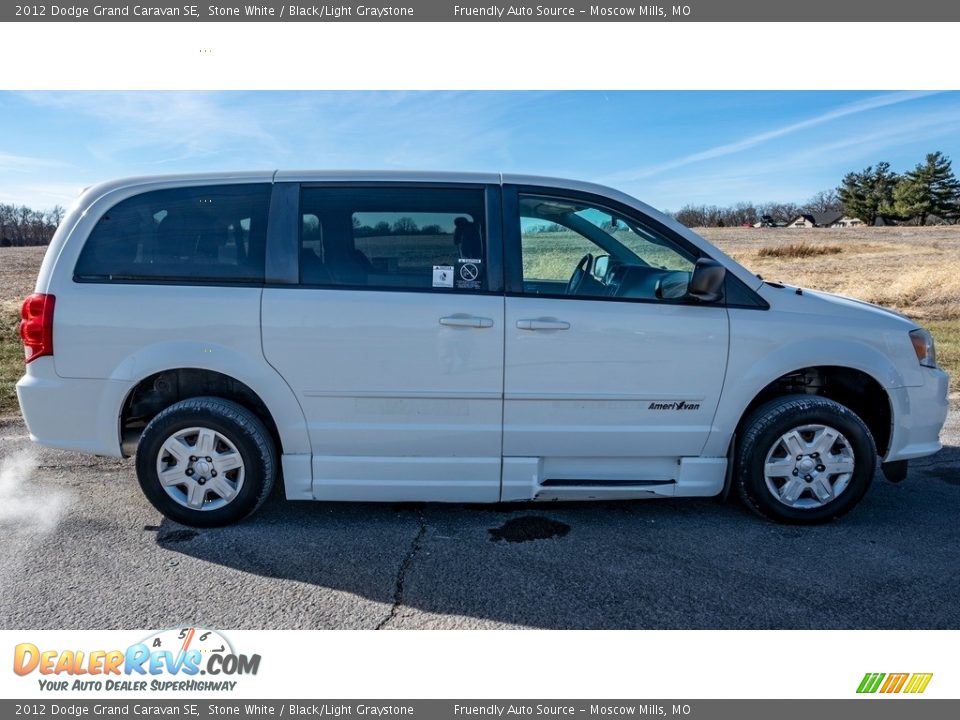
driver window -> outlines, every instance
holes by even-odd
[[[598,256],[603,253],[602,249],[583,236],[557,223],[535,218],[521,216],[521,245],[524,282],[531,281],[567,282],[578,261],[587,254]]]
[[[696,258],[655,232],[611,210],[564,198],[521,194],[519,199],[521,245],[524,292],[528,294],[635,299],[679,299],[685,296]]]

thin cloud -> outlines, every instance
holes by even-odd
[[[252,109],[243,104],[238,93],[213,94],[194,92],[109,92],[29,93],[22,95],[35,105],[96,120],[102,129],[98,136],[87,140],[87,150],[102,163],[119,162],[125,157],[139,157],[147,150],[168,157],[190,157],[254,145],[272,151],[283,150],[284,144]]]
[[[827,96],[830,110],[802,110],[813,95],[801,92],[784,95],[792,113],[809,113],[812,117],[791,121],[752,94],[525,92],[287,92],[126,92],[0,93],[7,132],[0,132],[0,200],[43,207],[70,202],[79,188],[105,178],[149,173],[315,167],[484,170],[578,177],[613,184],[656,205],[676,206],[701,196],[718,203],[771,196],[799,201],[807,186],[828,187],[846,171],[883,159],[901,169],[913,166],[915,152],[939,149],[960,158],[957,142],[957,95],[925,101],[925,92],[897,92],[868,97],[841,92]],[[713,110],[749,119],[764,131],[728,143],[710,118]],[[658,157],[645,166],[610,174],[610,168],[623,168],[626,158]],[[66,167],[55,167],[44,156],[68,160]],[[678,123],[690,129],[685,133],[669,132]],[[662,104],[668,111],[661,116],[649,110]],[[707,148],[691,154],[695,140]],[[881,109],[916,100],[913,105]]]
[[[8,171],[18,171],[27,172],[39,169],[61,167],[65,166],[65,163],[41,158],[24,156],[0,152],[0,169]]]
[[[873,165],[884,159],[884,153],[894,145],[900,148],[916,143],[930,144],[925,150],[930,150],[937,138],[955,137],[960,130],[960,118],[954,110],[935,113],[926,113],[892,125],[881,125],[874,128],[861,127],[859,132],[830,142],[799,148],[758,161],[736,164],[736,174],[757,177],[767,174],[775,176],[807,169],[811,170],[841,163],[861,163]],[[899,171],[908,170],[912,165],[893,168]],[[917,155],[913,162],[920,162],[923,156]]]
[[[937,148],[936,140],[954,138],[960,135],[960,116],[953,110],[934,113],[926,113],[896,124],[861,128],[861,132],[842,137],[830,142],[813,144],[760,159],[751,158],[743,162],[725,164],[690,175],[665,177],[654,182],[623,183],[621,187],[660,208],[674,208],[687,204],[724,204],[737,201],[765,202],[774,201],[801,201],[821,190],[837,186],[846,172],[890,158],[891,148],[920,147],[920,151],[911,160],[894,163],[894,170],[904,172],[923,159],[923,153]],[[837,168],[827,180],[819,180],[823,168]]]
[[[667,171],[697,163],[742,152],[776,139],[842,118],[926,97],[936,93],[931,91],[912,91],[887,94],[847,104],[808,119],[789,124],[764,132],[758,133],[735,142],[721,145],[656,165],[618,172],[605,177],[604,182],[619,182],[643,179]]]
[[[97,131],[84,139],[85,149],[102,165],[121,165],[135,159],[140,164],[173,169],[180,165],[195,165],[198,160],[216,161],[219,166],[267,167],[342,166],[413,167],[458,166],[475,163],[477,157],[496,163],[509,158],[515,114],[544,97],[542,93],[397,92],[205,93],[104,92],[100,93],[29,93],[22,96],[36,106],[90,118]]]
[[[413,168],[455,168],[476,167],[478,160],[488,169],[496,169],[509,158],[515,143],[515,126],[525,107],[537,102],[542,94],[526,93],[517,95],[506,93],[409,92],[363,93],[316,93],[284,101],[282,115],[293,132],[306,127],[309,133],[299,132],[300,143],[291,161],[295,166],[316,165],[302,158],[318,158],[322,166]]]

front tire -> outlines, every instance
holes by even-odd
[[[182,524],[195,527],[217,527],[238,521],[254,513],[269,495],[275,480],[277,461],[272,437],[261,420],[246,408],[232,401],[214,397],[199,397],[180,401],[168,407],[151,420],[140,439],[136,459],[137,474],[142,490],[151,504],[165,516]]]
[[[757,408],[745,422],[738,448],[734,480],[740,495],[748,507],[762,516],[784,523],[809,524],[825,522],[844,515],[860,501],[870,486],[875,471],[877,451],[871,433],[862,420],[848,408],[828,398],[808,395],[793,395],[775,399]]]

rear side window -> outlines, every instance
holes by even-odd
[[[121,201],[102,216],[86,241],[75,269],[75,279],[79,281],[153,282],[192,283],[207,281],[224,282],[262,282],[264,278],[265,239],[270,193],[270,184],[236,184],[232,185],[176,188],[147,192]]]
[[[486,290],[486,230],[484,226],[484,195],[481,189],[416,188],[304,188],[301,198],[301,283],[308,285],[427,290],[479,291]]]

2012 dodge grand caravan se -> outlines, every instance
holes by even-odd
[[[287,498],[297,500],[494,502],[723,495],[734,486],[752,509],[775,520],[804,523],[828,520],[849,511],[867,491],[879,457],[889,478],[903,477],[907,460],[935,453],[947,411],[947,376],[936,364],[932,336],[903,316],[850,299],[765,282],[671,218],[617,191],[581,182],[499,174],[267,172],[142,178],[106,183],[87,190],[67,214],[48,249],[34,293],[24,301],[21,328],[28,363],[17,392],[32,438],[43,445],[114,457],[135,454],[139,483],[157,510],[183,524],[213,527],[254,513],[281,476]]]

